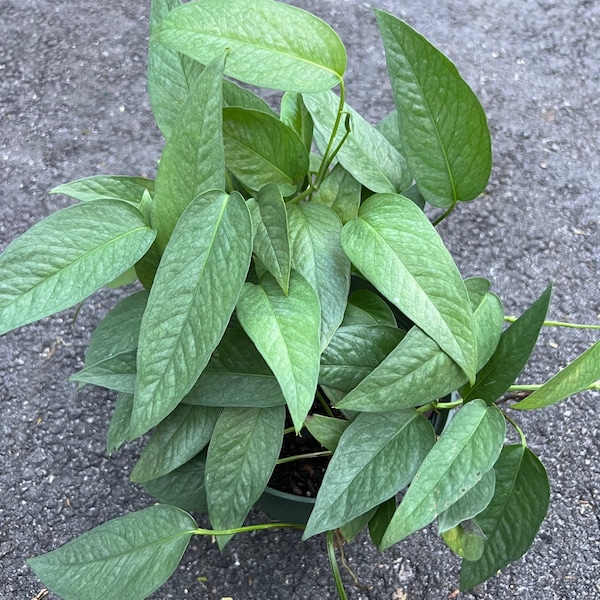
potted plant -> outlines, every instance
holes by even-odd
[[[345,49],[333,29],[309,13],[272,0],[207,0],[180,5],[179,0],[156,0],[152,3],[148,87],[153,113],[166,141],[154,180],[120,176],[89,177],[54,189],[81,202],[45,218],[8,246],[0,258],[0,334],[75,305],[107,284],[142,283],[106,316],[94,333],[76,382],[103,386],[119,393],[107,440],[108,452],[152,431],[130,479],[143,484],[161,503],[106,523],[53,552],[30,560],[30,565],[47,586],[66,599],[147,597],[173,573],[192,535],[214,535],[222,548],[236,532],[287,526],[303,527],[305,537],[325,533],[337,591],[345,598],[335,554],[336,544],[367,527],[373,542],[382,550],[435,521],[446,544],[462,557],[461,589],[469,589],[522,555],[532,543],[549,503],[547,475],[503,401],[531,353],[549,308],[550,288],[517,319],[506,318],[500,301],[483,278],[463,279],[435,228],[460,202],[475,199],[485,188],[491,168],[490,140],[484,110],[450,61],[410,27],[387,12],[376,11],[397,109],[374,128],[344,102]],[[301,465],[302,480],[290,486],[317,498],[305,517],[244,527],[244,519],[283,465]],[[538,409],[585,389],[599,389],[600,343],[596,343],[558,374],[510,409]],[[277,113],[258,95],[235,82],[284,92]],[[200,529],[187,511],[208,513],[213,529]],[[520,443],[506,443],[506,425],[519,433]],[[436,432],[432,420],[454,417]]]

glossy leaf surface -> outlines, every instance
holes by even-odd
[[[262,409],[242,408],[227,408],[223,410],[216,425],[208,450],[205,478],[210,520],[214,529],[228,529],[241,526],[249,511],[264,491],[276,463],[282,445],[285,410],[282,406]],[[222,549],[231,536],[218,536],[219,545]]]
[[[359,415],[344,432],[328,467],[304,535],[305,539],[323,531],[334,529],[348,522],[388,499],[408,484],[435,442],[435,437],[431,424],[414,410],[406,410],[377,414],[364,413]]]
[[[488,407],[483,401],[475,400],[460,409],[422,463],[409,488],[398,508],[382,540],[382,549],[387,548],[430,523],[439,515],[467,493],[495,463],[501,451],[505,435],[505,422],[502,413],[494,406]]]
[[[346,104],[343,109],[349,116],[350,133],[341,147],[336,157],[340,164],[358,181],[373,192],[384,193],[399,193],[410,185],[412,178],[404,159],[376,128],[371,125],[358,113]],[[304,94],[304,101],[313,118],[315,129],[318,134],[315,138],[320,151],[324,154],[336,120],[340,102],[339,97],[331,91],[318,94]],[[334,146],[340,143],[345,133],[343,126],[338,129]]]
[[[470,381],[475,379],[477,360],[473,316],[467,291],[456,265],[435,229],[421,210],[411,201],[401,196],[392,194],[376,194],[364,202],[360,209],[359,218],[346,224],[342,233],[342,246],[353,264],[382,294],[429,336],[461,367]]]
[[[343,323],[345,325],[388,325],[393,327],[397,327],[395,316],[391,308],[383,298],[367,289],[358,289],[350,294]]]
[[[485,114],[476,96],[448,58],[408,25],[392,15],[376,9],[375,13],[384,44],[387,64],[398,114],[400,143],[409,167],[424,198],[435,206],[448,207],[458,201],[471,200],[480,194],[487,184],[491,169],[491,142]]]
[[[486,580],[511,562],[521,557],[530,547],[545,516],[548,507],[550,492],[547,475],[543,466],[539,460],[529,449],[519,445],[505,446],[500,457],[494,468],[496,475],[496,487],[493,499],[483,513],[478,516],[476,520],[486,538],[483,553],[478,561],[462,561],[460,588],[464,591],[471,588]]]
[[[248,270],[252,248],[252,226],[248,210],[243,199],[236,192],[229,196],[221,192],[212,192],[197,198],[189,205],[174,232],[161,261],[142,322],[138,352],[136,394],[132,419],[132,434],[134,438],[144,433],[170,413],[192,387],[205,367],[223,335],[232,313]]]
[[[33,322],[77,304],[128,270],[149,248],[156,235],[136,208],[126,203],[114,200],[100,200],[65,208],[45,218],[8,245],[0,257],[0,335],[23,325]]]
[[[288,214],[292,255],[292,268],[301,274],[312,286],[318,296],[321,308],[320,343],[321,351],[325,348],[343,319],[350,282],[350,262],[342,249],[340,241],[342,228],[341,222],[333,210],[325,206],[309,203],[305,203],[297,206],[288,206]]]
[[[154,180],[138,177],[116,176],[107,176],[103,175],[88,177],[60,185],[49,191],[53,194],[62,194],[76,199],[83,202],[108,199],[126,201],[135,204],[140,204],[145,191],[154,192]]]
[[[205,64],[227,51],[226,75],[256,86],[295,92],[311,92],[329,89],[337,84],[346,67],[346,54],[343,44],[331,27],[313,15],[295,7],[269,0],[205,0],[201,2],[187,4],[171,12],[154,33],[153,38]]]
[[[339,442],[340,437],[350,424],[349,420],[331,417],[319,414],[311,414],[306,421],[306,427],[311,435],[324,447],[331,451],[335,450]]]
[[[271,275],[266,275],[257,286],[251,283],[245,283],[237,305],[237,316],[242,326],[257,348],[277,378],[289,409],[296,431],[300,430],[313,402],[318,380],[320,348],[319,341],[320,315],[319,300],[312,286],[299,274],[292,270],[288,297],[284,295],[281,289]]]
[[[190,515],[177,508],[167,505],[157,505],[110,521],[84,534],[55,551],[29,560],[29,565],[43,582],[57,594],[66,600],[96,600],[100,597],[107,600],[143,600],[165,582],[175,570],[197,525]]]

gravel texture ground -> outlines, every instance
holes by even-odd
[[[488,276],[511,314],[520,312],[553,280],[555,289],[550,315],[555,319],[597,323],[600,318],[600,35],[600,3],[592,0],[510,0],[397,2],[382,0],[375,5],[404,18],[452,58],[481,99],[490,119],[496,161],[489,187],[481,200],[462,206],[440,229],[464,275]],[[149,2],[46,0],[0,0],[0,249],[42,217],[71,203],[66,197],[48,195],[48,190],[61,183],[92,174],[153,175],[163,142],[152,121],[145,90],[145,58]],[[135,443],[108,460],[103,442],[114,397],[94,388],[77,389],[65,379],[80,366],[92,329],[120,297],[119,292],[103,290],[84,305],[74,326],[72,310],[9,334],[0,340],[0,600],[31,600],[43,587],[24,562],[26,558],[55,548],[98,524],[152,502],[127,476],[141,448]],[[534,545],[524,557],[476,590],[457,596],[459,563],[431,530],[426,530],[380,555],[361,537],[346,548],[346,557],[361,583],[358,588],[346,577],[351,600],[438,600],[447,599],[589,600],[600,597],[600,420],[592,408],[599,398],[582,394],[538,414],[518,415],[530,445],[546,465],[552,484],[551,508]],[[236,537],[222,554],[209,539],[194,539],[174,577],[152,598],[298,600],[335,598],[322,538],[301,543],[295,532],[266,532]],[[369,2],[296,0],[293,4],[313,10],[336,28],[349,48],[348,101],[375,123],[393,107],[381,47]],[[598,336],[554,329],[543,335],[534,363],[522,376],[522,382],[542,382]],[[258,510],[249,517],[255,523],[265,518]]]

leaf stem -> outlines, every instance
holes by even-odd
[[[542,325],[549,327],[561,327],[570,328],[585,329],[600,330],[600,325],[586,324],[573,323],[556,321],[544,321]],[[505,316],[504,319],[507,322],[512,323],[516,321],[518,317],[512,316]]]
[[[240,533],[278,528],[306,529],[304,525],[288,523],[278,523],[265,523],[222,530],[212,530],[199,528],[191,532],[192,534],[199,535],[219,536],[232,535]]]
[[[291,456],[278,459],[276,463],[278,465],[305,459],[317,458],[331,456],[334,454],[330,451],[320,451],[298,455]]]
[[[327,551],[331,570],[334,580],[339,599],[342,600],[347,600],[347,596],[343,585],[335,551],[335,542],[334,531],[330,530],[326,534],[327,546]]]
[[[527,444],[525,435],[521,428],[517,425],[515,421],[511,418],[503,411],[502,412],[505,418],[513,427],[517,432],[519,435],[521,439],[521,443],[524,448],[527,448]]]
[[[421,414],[432,410],[449,410],[461,406],[464,402],[462,398],[456,400],[451,402],[440,402],[437,400],[417,408],[416,411]]]
[[[437,226],[440,223],[451,214],[454,210],[457,204],[457,203],[456,199],[449,208],[436,219],[432,222],[433,226]]]

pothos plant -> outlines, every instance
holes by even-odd
[[[0,257],[0,334],[76,305],[106,284],[142,282],[103,319],[91,338],[83,369],[71,379],[119,392],[107,439],[108,453],[153,430],[130,477],[156,496],[161,503],[105,523],[57,550],[28,561],[47,586],[66,599],[142,599],[158,588],[174,571],[192,535],[215,535],[221,549],[235,533],[286,526],[276,522],[244,527],[245,518],[266,489],[278,462],[330,456],[303,538],[326,532],[336,590],[346,598],[335,556],[335,539],[353,539],[364,527],[382,551],[435,521],[445,543],[462,557],[461,588],[465,590],[487,579],[528,550],[547,511],[550,488],[544,468],[527,444],[521,429],[500,403],[527,362],[546,317],[550,288],[517,319],[506,319],[501,302],[483,278],[463,279],[435,227],[460,202],[475,199],[485,187],[491,170],[490,138],[483,107],[449,60],[413,29],[392,15],[376,9],[396,110],[374,127],[345,102],[346,49],[332,28],[308,12],[271,0],[204,0],[181,5],[178,0],[153,0],[147,88],[156,121],[166,141],[154,180],[121,176],[96,176],[62,185],[52,190],[81,201],[42,220],[10,244]],[[584,389],[599,389],[600,343],[596,343],[558,374],[510,409],[538,409]],[[316,440],[317,450],[307,456],[280,456],[283,439],[297,436]],[[283,92],[278,112],[240,82]],[[455,415],[439,436],[430,415]],[[188,511],[208,514],[212,529],[200,529]],[[520,434],[520,443],[506,443],[506,423]]]

